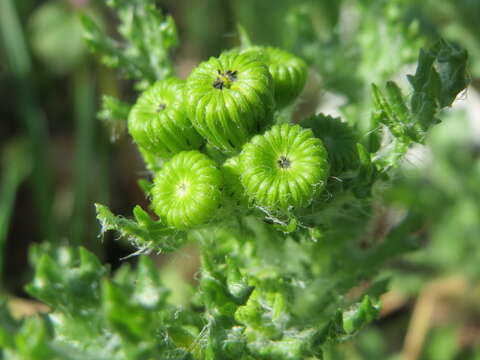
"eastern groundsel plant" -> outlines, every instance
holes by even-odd
[[[302,101],[302,91],[314,70],[308,62],[284,49],[254,45],[240,26],[241,44],[197,65],[185,80],[175,77],[168,51],[178,43],[174,22],[156,9],[152,0],[135,1],[109,1],[120,17],[119,31],[125,43],[109,38],[88,17],[83,18],[88,45],[103,56],[102,60],[136,82],[138,96],[131,105],[110,97],[104,99],[103,119],[111,124],[128,119],[128,132],[142,156],[151,175],[139,182],[151,204],[150,209],[134,208],[132,219],[114,215],[105,205],[95,205],[103,231],[114,230],[136,247],[141,258],[135,272],[125,266],[110,278],[93,255],[82,249],[34,249],[32,257],[37,273],[27,291],[51,307],[49,316],[18,324],[11,319],[15,332],[1,334],[9,352],[34,359],[245,359],[333,359],[335,345],[347,340],[378,316],[380,307],[379,296],[386,291],[388,281],[378,272],[387,260],[420,247],[422,215],[413,209],[399,210],[381,235],[373,230],[382,202],[382,190],[388,187],[412,145],[423,143],[430,127],[440,121],[442,109],[449,107],[466,85],[466,51],[442,41],[420,52],[416,73],[407,77],[411,85],[408,98],[395,82],[377,85],[366,82],[364,103],[354,105],[340,117],[317,113],[298,119],[292,115]],[[201,265],[197,283],[181,296],[161,281],[159,272],[145,254],[180,252],[188,241],[199,247]],[[25,341],[32,333],[37,337],[37,349]],[[62,296],[55,292],[60,285]]]

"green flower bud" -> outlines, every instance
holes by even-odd
[[[246,195],[241,182],[241,174],[242,170],[240,164],[239,157],[235,156],[226,160],[222,165],[221,170],[223,174],[225,190],[226,194],[232,199],[239,205],[248,206],[248,198]]]
[[[288,52],[278,48],[254,46],[245,50],[246,53],[257,53],[267,65],[274,82],[274,95],[276,104],[279,108],[283,108],[291,103],[299,96],[305,85],[308,72],[308,68],[305,62],[300,58]]]
[[[222,196],[221,189],[223,185],[222,175],[215,162],[203,154],[197,151],[185,151],[178,154],[168,161],[156,175],[152,192],[153,199],[152,203],[154,211],[168,225],[177,229],[184,230],[202,225],[214,217],[219,206]]]
[[[184,81],[174,78],[170,78],[165,80],[159,81],[141,95],[132,109],[129,115],[128,125],[129,131],[136,143],[148,152],[160,157],[168,158],[181,151],[199,148],[203,141],[190,122],[184,109]]]
[[[247,194],[254,202],[258,206],[264,207],[270,210],[276,210],[285,211],[295,207],[301,208],[309,205],[313,199],[324,187],[329,170],[327,159],[327,153],[320,139],[314,137],[311,130],[305,129],[298,125],[283,124],[274,126],[264,134],[255,136],[250,142],[245,145],[240,157],[242,168],[241,180]]]
[[[354,131],[347,123],[341,121],[341,119],[322,114],[318,114],[310,117],[301,122],[301,125],[311,129],[317,137],[321,139],[328,151],[328,157],[331,167],[332,174],[338,174],[348,170],[352,170],[358,167],[359,163],[359,158],[357,149],[357,145],[358,140]]]
[[[273,96],[273,83],[266,65],[253,54],[240,54],[236,51],[230,51],[200,64],[191,74],[187,80],[186,89],[186,106],[188,114],[198,132],[214,146],[224,151],[231,152],[238,150],[251,136],[271,123],[274,103]]]

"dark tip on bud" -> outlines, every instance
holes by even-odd
[[[213,87],[217,89],[223,89],[224,85],[224,82],[219,78],[217,78],[213,83]]]
[[[289,159],[286,157],[285,156],[281,156],[277,162],[279,167],[283,169],[289,168],[291,164]]]
[[[237,80],[237,76],[238,72],[237,71],[233,71],[229,70],[227,71],[226,71],[225,75],[229,80],[233,82],[233,81]]]
[[[164,110],[167,106],[165,105],[167,104],[161,103],[163,104],[159,104],[156,111],[157,111],[157,113]]]
[[[230,88],[231,83],[237,80],[237,76],[238,72],[236,71],[228,70],[224,73],[217,69],[217,72],[218,76],[213,83],[212,86],[217,89],[223,89],[224,87],[229,88]]]

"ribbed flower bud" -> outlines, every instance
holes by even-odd
[[[270,73],[273,79],[275,91],[274,95],[276,104],[279,108],[283,108],[293,102],[299,96],[305,85],[308,72],[308,68],[305,62],[300,58],[284,50],[277,48],[254,46],[243,51],[246,53],[257,53],[267,65]]]
[[[322,140],[327,150],[332,174],[338,174],[348,170],[352,170],[359,166],[359,158],[356,145],[358,140],[354,131],[347,123],[341,121],[341,119],[322,114],[318,114],[310,117],[302,121],[301,125],[308,128],[311,128],[315,135]]]
[[[242,169],[240,165],[239,157],[235,156],[228,159],[222,164],[221,170],[223,174],[224,182],[225,193],[239,205],[248,205],[248,198],[246,195],[241,182],[241,177]]]
[[[316,138],[310,129],[304,129],[298,125],[283,124],[274,126],[264,134],[255,136],[250,142],[245,145],[240,156],[242,167],[241,181],[247,194],[257,206],[264,207],[271,210],[285,211],[294,208],[300,208],[308,206],[316,195],[323,189],[329,172],[329,165],[327,159],[327,153],[320,139]]]
[[[267,67],[255,54],[240,54],[237,50],[221,54],[219,58],[211,58],[194,69],[187,80],[186,91],[186,105],[188,114],[198,132],[214,146],[226,152],[236,152],[253,135],[263,129],[271,122],[274,103],[273,96],[273,82]]]
[[[197,151],[187,151],[179,153],[166,163],[156,175],[152,192],[154,212],[169,226],[182,230],[190,229],[204,224],[214,217],[219,207],[222,195],[223,177],[215,162],[205,155]]]
[[[136,143],[145,150],[150,153],[163,158],[168,158],[181,151],[199,148],[203,140],[193,127],[184,108],[184,81],[174,78],[170,78],[165,80],[159,81],[141,95],[132,109],[129,116],[128,125],[129,131]]]

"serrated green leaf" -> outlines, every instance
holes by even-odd
[[[166,304],[166,299],[169,294],[169,292],[161,283],[158,270],[153,262],[147,257],[141,257],[136,272],[137,276],[135,284],[134,297],[135,301],[147,308],[155,308],[159,309]]]
[[[440,41],[429,50],[420,50],[416,74],[406,76],[414,90],[408,107],[399,87],[394,82],[387,82],[385,95],[376,85],[372,84],[372,94],[375,110],[372,114],[372,122],[377,123],[382,123],[387,126],[394,138],[386,148],[378,151],[377,163],[384,167],[395,166],[405,154],[412,143],[423,143],[426,132],[431,126],[440,122],[438,115],[441,109],[452,104],[456,97],[467,85],[466,69],[467,55],[466,51],[449,44],[444,41]]]
[[[233,260],[227,258],[227,283],[228,289],[235,299],[238,305],[244,305],[253,291],[254,287],[248,285],[248,281],[246,277],[242,276],[237,266]]]
[[[364,296],[361,303],[355,304],[349,309],[343,312],[343,326],[347,334],[351,334],[359,330],[360,328],[374,320],[379,315],[380,307],[372,302],[369,296]]]
[[[237,24],[237,30],[239,34],[240,42],[240,46],[242,49],[246,49],[252,47],[253,44],[249,35],[246,30],[241,24]]]
[[[146,179],[139,179],[137,183],[138,183],[139,186],[148,198],[149,197],[151,196],[151,191],[153,187],[153,182],[150,181]]]
[[[135,220],[130,220],[119,216],[115,216],[106,206],[99,204],[95,204],[97,214],[97,218],[100,222],[102,227],[101,233],[111,230],[118,232],[121,237],[125,238],[141,251],[148,250],[155,250],[159,252],[171,252],[183,245],[186,239],[184,234],[167,227],[162,222],[153,220],[140,206],[136,206],[133,211]]]
[[[117,140],[127,132],[127,121],[131,106],[123,102],[118,99],[111,96],[104,95],[102,98],[102,107],[100,111],[97,116],[105,125],[110,134],[110,138],[112,142]]]
[[[102,283],[103,295],[103,307],[107,319],[114,329],[129,342],[140,342],[144,336],[149,336],[149,331],[155,319],[150,317],[147,311],[134,303],[131,299],[131,295],[121,287],[106,280]]]
[[[85,33],[85,40],[92,50],[101,54],[103,62],[108,66],[121,69],[127,77],[136,79],[138,87],[143,89],[157,81],[173,75],[173,66],[169,57],[169,51],[179,43],[175,24],[171,16],[164,16],[157,8],[153,0],[143,0],[134,2],[116,1],[109,1],[108,5],[115,9],[120,21],[117,32],[124,38],[119,41],[113,39],[104,34],[91,18],[85,15],[81,18]]]
[[[101,265],[96,257],[85,249],[81,248],[78,253],[77,257],[71,254],[72,250],[63,249],[59,251],[65,252],[64,256],[72,259],[67,263],[61,265],[49,255],[45,253],[40,257],[35,265],[36,272],[34,279],[26,288],[29,293],[47,304],[54,309],[58,309],[69,314],[79,314],[83,311],[85,316],[88,316],[91,309],[95,309],[99,304],[100,297],[99,288],[99,279],[107,273],[107,269]],[[65,271],[64,266],[70,266],[70,271]]]

